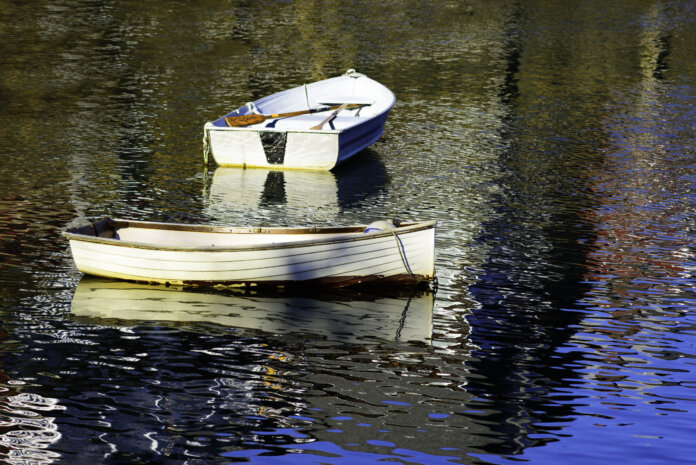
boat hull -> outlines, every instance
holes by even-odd
[[[359,73],[350,72],[345,75],[294,88],[258,100],[229,113],[226,117],[244,116],[252,113],[275,114],[294,110],[315,108],[328,102],[357,103],[362,106],[352,109],[344,109],[320,129],[310,129],[326,118],[330,111],[300,115],[288,118],[270,119],[261,123],[245,127],[229,127],[223,118],[204,124],[204,157],[206,162],[212,160],[223,166],[230,166],[284,169],[330,170],[378,140],[383,133],[385,121],[396,99],[389,89]]]
[[[85,274],[134,281],[178,285],[264,286],[324,286],[337,287],[376,284],[397,284],[418,285],[427,283],[434,278],[434,256],[435,222],[418,223],[390,231],[373,233],[343,232],[336,234],[314,227],[315,233],[298,233],[286,228],[276,235],[266,230],[261,238],[249,232],[245,234],[246,245],[225,245],[226,236],[234,233],[218,231],[212,226],[198,231],[178,225],[188,236],[171,241],[171,237],[176,236],[164,223],[126,222],[119,220],[102,220],[125,227],[117,228],[113,237],[101,237],[74,230],[66,233],[77,268]],[[139,241],[123,239],[130,235],[142,239]],[[144,241],[149,235],[158,242]],[[204,245],[215,241],[220,245]],[[360,226],[350,229],[358,231]]]

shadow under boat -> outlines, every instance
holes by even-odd
[[[206,213],[213,218],[224,218],[234,207],[234,212],[255,210],[261,207],[282,207],[304,211],[310,209],[329,217],[381,191],[387,183],[387,177],[384,165],[376,155],[368,150],[364,150],[356,157],[335,171],[285,170],[251,169],[218,166],[209,176],[210,181],[206,188]]]
[[[71,305],[71,316],[80,319],[100,320],[99,324],[120,324],[135,325],[149,322],[166,323],[214,324],[243,329],[259,330],[275,334],[309,333],[335,341],[351,343],[363,343],[371,340],[404,342],[413,341],[430,344],[432,333],[432,314],[434,303],[434,294],[428,290],[411,295],[377,295],[344,291],[329,292],[313,295],[283,292],[256,294],[241,291],[193,290],[185,288],[156,286],[85,276],[76,286]]]

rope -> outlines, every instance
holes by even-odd
[[[392,234],[395,238],[397,243],[397,249],[398,249],[403,263],[405,268],[408,273],[419,285],[423,278],[416,277],[413,273],[411,269],[405,254],[404,246],[401,240],[396,233],[392,230]]]

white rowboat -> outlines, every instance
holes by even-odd
[[[207,164],[210,157],[220,165],[249,167],[330,170],[379,139],[389,112],[395,102],[395,96],[388,88],[362,74],[349,70],[346,74],[276,93],[247,104],[225,116],[204,125],[204,157]]]
[[[366,232],[366,226],[303,228],[247,228],[146,222],[107,218],[88,225],[71,229],[63,233],[69,240],[76,267],[85,274],[142,282],[181,285],[273,286],[306,285],[339,287],[370,284],[399,284],[418,285],[434,280],[434,259],[435,221],[405,223],[392,228]]]

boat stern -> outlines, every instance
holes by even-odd
[[[225,166],[256,167],[281,169],[285,168],[296,169],[330,170],[336,165],[338,158],[340,131],[302,131],[243,128],[226,128],[207,123],[204,127],[204,157],[207,163],[211,157],[218,165]]]

